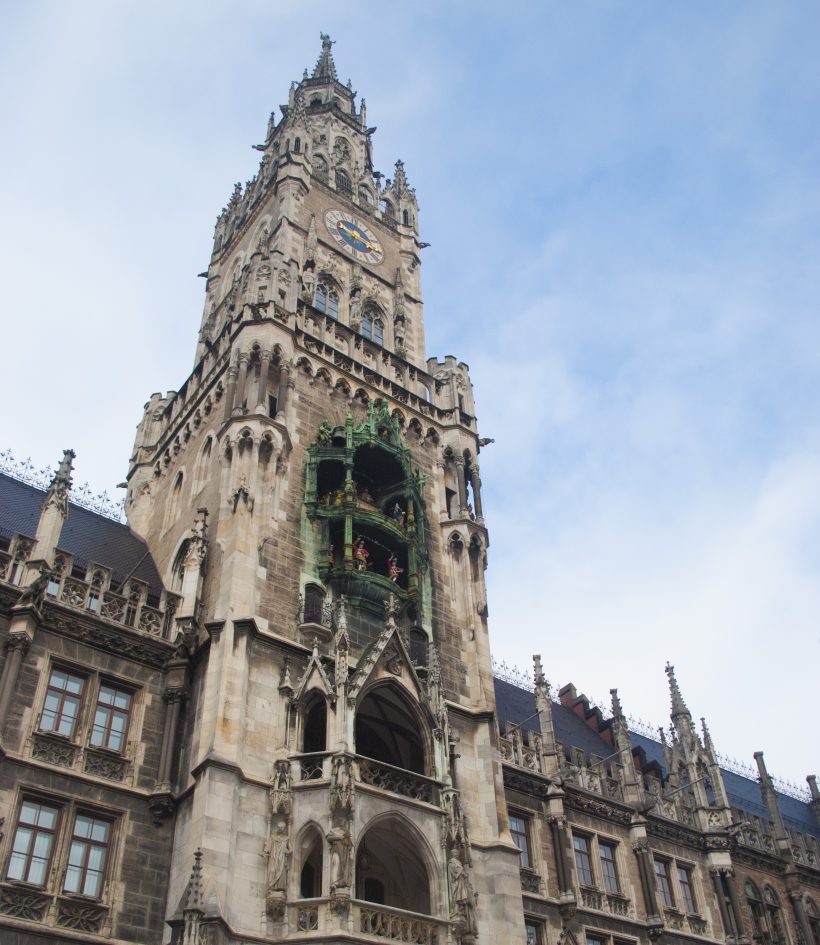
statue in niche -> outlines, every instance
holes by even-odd
[[[352,810],[354,788],[352,772],[352,763],[349,757],[340,756],[335,758],[333,762],[332,779],[331,805],[333,809],[341,808],[345,810]]]
[[[290,763],[286,760],[278,760],[275,765],[270,792],[270,800],[271,812],[274,816],[281,813],[290,814],[292,802],[291,797],[291,780]]]
[[[391,554],[388,559],[388,577],[393,583],[397,582],[400,575],[404,573],[404,569],[398,566],[398,563],[395,554]]]
[[[349,314],[350,324],[353,329],[358,331],[361,325],[362,312],[363,302],[361,296],[361,289],[359,285],[354,285],[351,290],[349,302]]]
[[[317,437],[317,442],[321,445],[326,445],[331,442],[332,428],[327,420],[323,420],[320,424]]]
[[[450,887],[451,903],[451,918],[456,919],[460,925],[459,933],[460,941],[470,941],[477,933],[476,896],[470,881],[469,875],[456,850],[453,848],[448,863],[448,878]]]
[[[301,276],[301,297],[306,303],[313,304],[316,284],[315,263],[311,260],[307,260],[304,265]]]
[[[286,891],[292,847],[290,843],[288,821],[284,818],[279,818],[276,823],[270,839],[268,855],[269,859],[266,892],[269,898],[271,893]]]
[[[353,542],[353,556],[356,570],[363,572],[367,570],[368,562],[370,555],[365,546],[363,538],[360,537]]]
[[[331,894],[338,889],[346,889],[350,887],[350,871],[352,855],[352,839],[349,831],[340,825],[334,825],[327,835],[328,843],[330,847],[330,888]]]

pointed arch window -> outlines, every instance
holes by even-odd
[[[386,199],[382,199],[380,202],[380,209],[383,216],[390,220],[395,220],[395,210],[392,203]]]
[[[180,470],[175,479],[166,505],[165,516],[165,529],[171,527],[177,520],[179,509],[179,504],[184,478],[183,472]]]
[[[350,179],[347,173],[343,170],[337,169],[335,173],[336,187],[339,190],[347,194],[352,194],[352,187]]]
[[[316,291],[315,304],[315,308],[335,319],[338,319],[339,309],[339,296],[333,284],[326,280],[318,282]]]
[[[366,338],[373,341],[381,347],[384,343],[384,323],[376,309],[371,307],[366,309],[363,315],[361,325],[361,334]]]
[[[324,698],[317,692],[308,704],[305,711],[303,721],[303,752],[308,753],[324,752],[326,748],[327,706]]]

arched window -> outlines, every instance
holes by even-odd
[[[316,309],[328,315],[333,318],[338,319],[339,305],[339,295],[335,288],[330,282],[323,280],[318,283],[316,291],[315,305]]]
[[[336,169],[335,176],[337,190],[339,190],[347,194],[352,194],[352,188],[350,178],[344,170]]]
[[[401,819],[388,817],[379,819],[365,830],[356,852],[356,896],[363,900],[427,915],[432,913],[430,873],[423,857],[423,840]],[[377,932],[377,928],[361,930]]]
[[[181,470],[177,475],[172,486],[170,494],[166,504],[165,515],[165,529],[169,528],[176,522],[179,512],[179,503],[184,477]]]
[[[402,212],[402,219],[403,225],[408,226],[410,225],[410,215],[408,210],[404,209]]]
[[[402,694],[393,685],[375,687],[362,700],[357,711],[355,726],[356,753],[378,761],[421,774],[425,774],[425,753],[420,733],[422,729],[419,718]]]
[[[299,153],[301,149],[301,141],[299,137],[295,137],[293,150],[295,153]]]
[[[380,201],[380,209],[383,216],[388,219],[393,220],[395,219],[395,210],[391,202],[385,198]]]
[[[207,475],[211,456],[213,441],[212,437],[208,436],[205,441],[199,455],[195,469],[194,474],[193,494],[197,494],[205,486],[208,477]]]
[[[361,329],[361,334],[366,338],[373,341],[379,345],[384,345],[384,324],[377,309],[371,306],[366,308],[362,316]]]
[[[304,714],[303,725],[303,753],[325,752],[326,747],[327,709],[325,699],[317,692],[308,704]]]
[[[322,838],[318,831],[311,829],[303,837],[297,851],[298,860],[301,864],[299,883],[299,898],[317,898],[321,897],[323,861],[323,843]]]
[[[812,898],[807,898],[805,907],[808,923],[812,933],[812,941],[811,945],[820,945],[820,912],[816,903]]]
[[[322,177],[326,177],[328,174],[328,165],[326,160],[322,155],[314,153],[312,159],[313,168],[316,174]]]
[[[182,592],[185,559],[187,555],[189,547],[189,541],[187,540],[182,543],[176,556],[172,567],[171,590],[178,594]]]
[[[764,897],[768,922],[768,926],[771,942],[775,945],[787,945],[787,939],[782,914],[782,910],[779,897],[775,891],[771,886],[767,885],[764,888]]]
[[[360,187],[358,193],[359,198],[360,202],[367,205],[372,207],[374,202],[373,197],[370,191],[365,187]]]

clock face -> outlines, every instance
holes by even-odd
[[[344,211],[334,209],[326,211],[325,222],[327,230],[338,246],[355,259],[373,264],[380,264],[384,258],[384,252],[377,238],[362,220],[351,214]]]

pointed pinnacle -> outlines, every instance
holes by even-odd
[[[682,714],[690,716],[689,710],[684,701],[674,673],[674,666],[667,662],[665,669],[669,682],[671,701],[671,714],[673,718]]]
[[[201,862],[202,853],[200,848],[197,848],[194,854],[194,862],[189,881],[187,892],[185,909],[202,911],[203,894],[202,887]]]

